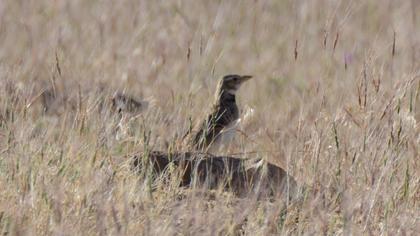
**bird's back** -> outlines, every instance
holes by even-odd
[[[239,117],[239,113],[238,108],[234,100],[232,101],[226,101],[222,103],[218,104],[214,106],[212,111],[207,117],[200,125],[198,130],[194,136],[193,140],[193,144],[195,148],[200,149],[206,149],[218,140],[215,140],[221,138],[221,132],[227,128],[231,127],[236,121]]]

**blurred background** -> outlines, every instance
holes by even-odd
[[[420,132],[420,2],[415,0],[293,1],[213,1],[57,0],[1,0],[0,5],[0,77],[1,85],[0,186],[0,228],[1,232],[57,233],[67,231],[73,233],[118,233],[170,234],[175,232],[210,233],[214,228],[227,234],[234,223],[221,224],[220,213],[233,221],[242,214],[243,205],[230,206],[222,195],[218,207],[200,213],[200,203],[193,209],[190,204],[169,206],[172,198],[158,191],[151,205],[144,188],[125,166],[126,154],[142,150],[148,145],[154,149],[167,150],[185,133],[192,121],[197,121],[208,111],[218,79],[225,74],[251,74],[255,79],[243,85],[238,94],[238,101],[243,114],[248,110],[254,111],[227,153],[254,153],[283,167],[303,182],[311,184],[321,183],[339,190],[339,197],[328,199],[328,207],[315,200],[318,211],[301,213],[308,220],[280,227],[278,211],[267,213],[266,205],[256,207],[262,211],[252,210],[243,231],[249,234],[323,232],[338,234],[345,232],[386,233],[419,232],[420,166],[419,160]],[[139,117],[124,125],[129,131],[121,139],[115,140],[114,130],[120,121],[95,110],[99,105],[98,97],[109,98],[116,90],[149,102],[151,106]],[[52,91],[53,99],[60,97],[59,112],[47,112],[45,91]],[[196,221],[192,226],[184,222]]]

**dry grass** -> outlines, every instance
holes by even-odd
[[[248,235],[285,234],[353,234],[418,235],[420,231],[420,5],[418,1],[367,0],[343,1],[321,0],[311,1],[94,1],[4,0],[0,2],[0,232],[7,235],[22,234],[91,235],[95,234],[196,235],[244,233]],[[281,165],[300,181],[310,185],[322,185],[334,190],[324,199],[309,199],[298,205],[292,203],[284,210],[284,203],[235,198],[232,194],[216,191],[211,199],[160,181],[153,182],[132,173],[128,167],[127,155],[147,149],[166,150],[188,129],[190,118],[196,120],[204,114],[218,77],[231,72],[254,75],[256,79],[245,84],[239,93],[239,105],[253,107],[254,113],[228,153],[249,152]],[[102,98],[111,96],[117,90],[155,101],[144,114],[120,125],[126,127],[116,140],[115,135],[119,120],[106,109],[99,112]],[[48,88],[60,99],[55,101],[61,108],[53,112],[43,112],[40,93]]]

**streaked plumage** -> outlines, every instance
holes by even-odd
[[[245,75],[244,76],[238,75],[226,75],[219,82],[215,95],[215,101],[211,111],[204,120],[198,127],[190,139],[190,142],[194,148],[199,150],[208,151],[210,147],[220,146],[222,144],[227,144],[233,136],[235,132],[235,127],[239,118],[239,111],[236,102],[236,98],[235,96],[236,92],[245,81],[249,80],[253,76]]]
[[[119,113],[132,113],[137,114],[135,113],[140,113],[146,109],[147,109],[148,105],[148,103],[144,101],[139,101],[134,98],[128,96],[120,93],[115,93],[111,100],[111,102],[112,108]]]

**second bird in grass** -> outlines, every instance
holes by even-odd
[[[239,75],[233,74],[231,75],[227,75],[222,78],[219,83],[215,95],[215,100],[211,111],[195,130],[194,129],[189,139],[190,144],[197,150],[208,151],[222,145],[227,145],[233,137],[235,132],[235,126],[237,125],[239,117],[239,111],[236,102],[236,93],[242,84],[253,77],[249,75]]]

